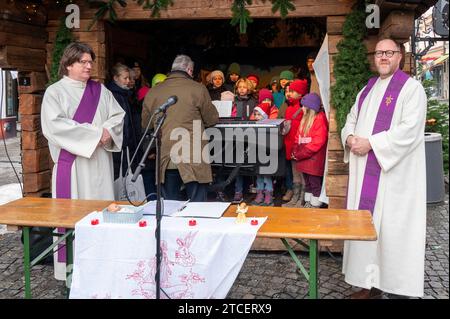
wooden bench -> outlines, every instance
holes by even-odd
[[[246,217],[268,217],[267,220],[257,233],[257,237],[281,239],[286,248],[300,270],[309,282],[309,298],[318,298],[318,267],[319,263],[318,240],[355,240],[372,241],[378,239],[372,221],[372,217],[369,211],[356,211],[333,209],[316,209],[273,207],[250,206]],[[99,211],[108,206],[112,201],[36,198],[26,197],[0,206],[0,224],[22,227],[24,236],[24,264],[25,286],[25,298],[31,298],[31,288],[30,273],[31,267],[35,264],[59,243],[65,240],[67,256],[67,287],[70,288],[70,282],[73,259],[72,246],[75,224],[85,216],[93,211]],[[30,228],[35,226],[53,228],[62,227],[67,229],[65,235],[32,261],[30,261]],[[309,255],[309,272],[301,263],[287,239],[291,239],[307,248]],[[224,217],[235,217],[236,206],[232,205],[226,210]],[[309,240],[308,244],[301,240]]]

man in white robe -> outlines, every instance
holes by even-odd
[[[364,90],[358,93],[355,103],[347,117],[347,123],[340,134],[345,148],[344,161],[349,163],[349,176],[347,200],[347,209],[357,209],[361,207],[360,202],[370,150],[381,168],[379,173],[378,190],[374,195],[373,220],[378,236],[377,242],[346,241],[344,246],[343,267],[346,283],[364,288],[351,297],[356,299],[381,297],[382,292],[408,296],[423,296],[426,228],[426,179],[424,129],[426,114],[427,99],[422,85],[414,79],[405,76],[405,82],[396,99],[385,93],[393,76],[398,70],[402,58],[400,45],[388,39],[378,42],[375,53],[375,62],[379,75],[362,103],[358,114],[358,102]],[[382,103],[395,105],[390,127],[373,135],[374,125]]]
[[[83,97],[90,77],[95,55],[92,49],[87,44],[73,43],[67,47],[61,59],[60,72],[62,79],[48,87],[43,98],[41,113],[41,122],[43,134],[48,140],[49,149],[52,159],[55,164],[52,175],[52,194],[54,198],[62,196],[57,196],[57,184],[58,160],[63,149],[76,157],[67,172],[70,187],[68,194],[65,198],[81,199],[114,200],[112,152],[120,152],[122,144],[122,138],[123,120],[125,113],[115,99],[110,91],[100,84],[96,83],[99,93],[98,105],[87,104],[87,108],[97,108],[92,112],[93,116],[91,123],[80,123],[73,119]],[[58,262],[55,253],[55,279],[65,280],[65,263]]]

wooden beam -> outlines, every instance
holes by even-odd
[[[332,196],[334,197],[329,197],[329,203],[328,208],[333,209],[346,209],[346,197],[338,197]]]
[[[31,131],[29,132],[40,130],[41,128],[40,114],[36,114],[30,115],[21,114],[21,127],[22,131]]]
[[[23,158],[22,165],[24,174],[41,172],[49,169],[49,158],[50,156],[48,147],[35,150],[23,150]]]
[[[336,132],[335,133],[331,132],[330,132],[328,136],[328,151],[343,151],[343,147],[341,141],[340,134]]]
[[[45,188],[45,189],[35,192],[29,192],[25,193],[25,197],[39,197],[39,198],[43,196],[43,195],[47,193],[51,193],[51,189],[49,188]]]
[[[96,58],[95,62],[92,69],[91,74],[93,78],[97,78],[104,79],[106,76],[106,59],[102,57],[98,57],[100,58]]]
[[[24,115],[40,114],[42,101],[43,96],[39,94],[21,94],[19,98],[19,113],[22,115],[26,114]]]
[[[45,27],[28,24],[12,21],[5,20],[1,20],[0,27],[0,32],[10,33],[18,35],[28,36],[32,36],[36,38],[46,39],[47,37]]]
[[[18,88],[19,94],[26,94],[43,92],[45,90],[47,82],[47,76],[45,72],[19,72],[19,86]]]
[[[390,12],[399,10],[402,11],[414,11],[418,8],[418,4],[408,3],[406,3],[402,1],[397,3],[387,0],[375,0],[375,4],[379,6],[380,10],[381,21],[385,20],[385,19],[389,14]],[[430,5],[426,8],[428,8],[433,5]],[[432,1],[437,2],[436,0],[432,0]]]
[[[343,158],[344,160],[344,151],[328,151],[328,174],[331,175],[344,175],[348,174],[348,164],[344,163]]]
[[[71,30],[74,32],[79,31],[104,31],[104,23],[100,21],[95,22],[93,26],[89,30],[88,28],[92,21],[92,17],[87,19],[80,19],[80,28]],[[55,20],[49,20],[45,29],[49,32],[56,32],[59,30],[60,24],[60,20],[59,19]]]
[[[344,197],[347,195],[347,191],[348,175],[328,175],[326,178],[326,193],[328,197]]]
[[[328,16],[327,19],[327,32],[329,36],[332,35],[342,35],[343,25],[345,21],[346,17],[347,16]]]
[[[336,118],[336,111],[335,107],[331,106],[330,108],[329,121],[329,132],[332,133],[338,133],[338,128]]]
[[[45,49],[35,49],[23,47],[5,45],[0,47],[0,67],[5,68],[12,68],[16,69],[20,71],[43,71],[46,69],[44,68],[46,55]]]
[[[23,185],[25,194],[26,193],[30,193],[37,192],[44,189],[48,189],[50,187],[51,183],[51,174],[50,170],[46,170],[38,173],[23,174],[23,178],[24,182]]]
[[[105,43],[105,35],[104,31],[74,31],[76,32],[72,32],[74,40],[82,42],[94,42]],[[48,34],[48,42],[53,43],[55,42],[57,32],[55,31],[49,31]]]
[[[145,10],[134,1],[129,1],[124,9],[118,5],[115,8],[119,20],[182,19],[230,19],[232,15],[231,9],[232,1],[228,0],[175,0],[173,6],[169,6],[167,10],[161,10],[159,18],[151,18],[151,10],[145,8]],[[293,3],[296,7],[295,11],[289,12],[288,17],[323,17],[331,15],[336,15],[341,16],[349,13],[356,0],[312,0],[308,1],[302,0],[294,0]],[[252,5],[246,6],[252,18],[272,18],[280,16],[279,12],[273,15],[271,2],[262,0],[254,0]],[[80,2],[80,11],[82,19],[89,19],[93,17],[98,9],[94,8],[90,8],[87,4]],[[53,20],[58,20],[64,13],[63,9],[54,8],[49,8],[48,19]]]
[[[391,38],[404,41],[407,41],[411,35],[414,29],[414,11],[399,10],[390,12],[386,19],[382,23],[381,28],[379,34],[379,38]]]
[[[330,55],[339,53],[338,52],[337,45],[343,38],[343,36],[341,35],[329,35],[328,38],[328,50]]]
[[[25,35],[19,35],[15,33],[0,31],[0,44],[5,44],[13,46],[24,47],[36,49],[41,49],[45,48],[46,38],[40,37],[35,37],[31,34]]]
[[[22,141],[22,149],[25,150],[34,150],[46,147],[48,147],[48,142],[46,138],[43,135],[41,131],[23,131],[21,135]]]

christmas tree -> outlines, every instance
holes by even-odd
[[[50,72],[50,79],[48,85],[52,84],[59,80],[59,76],[58,72],[59,68],[60,60],[65,49],[73,40],[71,31],[67,27],[65,23],[65,17],[61,19],[59,28],[57,33],[53,50],[51,67]]]
[[[367,59],[367,50],[363,42],[367,32],[365,21],[364,1],[359,1],[353,10],[347,17],[343,27],[343,39],[337,44],[338,53],[334,58],[334,73],[336,81],[331,90],[331,100],[336,110],[336,120],[340,131],[345,124],[347,115],[354,103],[358,93],[365,85],[371,75],[370,65]]]

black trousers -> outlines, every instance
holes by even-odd
[[[183,184],[183,182],[179,173],[177,169],[170,169],[165,171],[165,181],[163,185],[163,198],[170,200],[184,200],[180,189]],[[185,187],[188,199],[193,202],[203,202],[207,201],[207,190],[208,184],[195,182],[190,182],[185,184]]]

